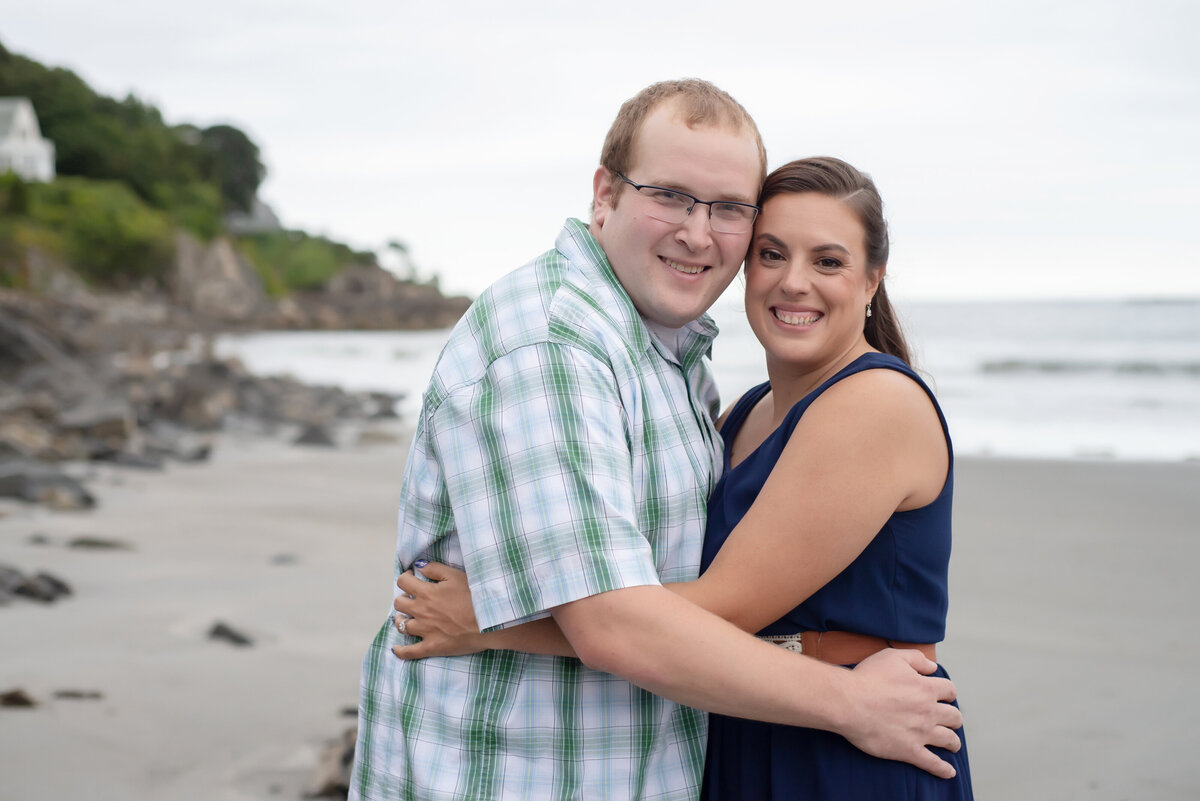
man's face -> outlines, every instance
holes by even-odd
[[[594,178],[594,209],[591,230],[608,257],[616,275],[641,315],[649,321],[675,329],[697,318],[711,306],[736,275],[753,232],[734,234],[714,232],[710,227],[707,206],[697,204],[683,223],[670,225],[645,214],[651,201],[626,184],[617,197],[613,196],[622,180],[602,166]],[[673,104],[667,102],[648,113],[636,139],[628,178],[638,184],[678,189],[701,199],[756,203],[762,164],[753,134],[715,127],[692,129],[675,117]]]

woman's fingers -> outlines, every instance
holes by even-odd
[[[394,654],[399,658],[403,660],[415,660],[425,658],[430,655],[428,647],[422,642],[418,642],[410,645],[397,645],[392,648]]]
[[[397,595],[393,601],[393,607],[395,611],[406,615],[410,617],[416,617],[417,600],[412,597],[407,595]]]
[[[465,581],[466,574],[462,571],[437,562],[423,560],[419,560],[415,565],[426,579],[439,582],[454,579],[460,577]]]
[[[428,583],[416,577],[411,570],[401,573],[396,582],[398,588],[403,592],[409,595],[413,595],[420,590],[421,585]]]

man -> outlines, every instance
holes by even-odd
[[[708,83],[692,80],[655,84],[624,104],[607,138],[595,178],[591,226],[569,219],[552,250],[486,290],[452,333],[428,387],[403,482],[397,570],[406,570],[420,557],[465,566],[480,627],[487,629],[552,615],[582,661],[508,651],[412,662],[397,661],[390,648],[410,641],[386,621],[365,659],[358,745],[350,798],[476,798],[691,799],[697,796],[704,752],[705,710],[837,731],[873,754],[906,760],[943,775],[950,769],[923,746],[957,747],[958,710],[936,701],[954,696],[949,682],[919,677],[909,664],[933,669],[918,656],[892,652],[872,657],[853,672],[825,665],[756,639],[663,588],[660,582],[688,580],[698,571],[706,501],[721,468],[721,445],[712,421],[719,407],[706,359],[715,328],[704,314],[736,274],[747,248],[766,162],[757,128],[740,104]],[[670,190],[699,199],[674,215],[661,202],[677,199]]]

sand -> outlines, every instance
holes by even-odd
[[[22,601],[0,608],[0,691],[21,687],[40,703],[32,709],[0,709],[0,799],[292,799],[300,797],[322,745],[354,722],[341,711],[356,703],[359,665],[367,644],[390,607],[395,505],[407,448],[403,442],[315,451],[272,442],[224,440],[208,466],[172,466],[163,474],[103,468],[92,484],[102,503],[93,513],[55,513],[11,504],[0,506],[0,561],[28,571],[46,569],[70,582],[75,595],[46,606]],[[1200,597],[1192,578],[1200,548],[1194,535],[1200,515],[1200,465],[960,460],[958,476],[950,633],[940,655],[960,688],[979,799],[1192,799],[1200,797],[1200,774],[1189,730],[1200,699],[1192,678],[1200,649],[1190,631]],[[217,620],[247,633],[255,644],[240,648],[205,636]],[[80,535],[120,539],[128,550],[86,551],[65,547]],[[99,700],[55,699],[58,690],[98,691]]]
[[[317,451],[273,442],[237,443],[225,440],[208,466],[172,466],[165,474],[105,470],[92,485],[102,505],[93,513],[59,514],[22,510],[0,521],[0,563],[53,572],[71,584],[75,595],[45,607],[24,601],[0,608],[0,691],[20,686],[42,704],[34,709],[0,709],[0,799],[160,800],[297,798],[306,785],[321,746],[354,722],[340,711],[356,705],[360,663],[367,645],[390,608],[396,505],[407,443]],[[63,545],[79,535],[121,539],[132,547],[127,551],[79,551]],[[241,648],[206,637],[217,620],[248,634],[255,644]],[[55,700],[52,694],[61,689],[99,690],[102,700]],[[50,545],[28,545],[32,533],[44,534]]]
[[[1195,631],[1200,601],[1195,575],[1200,552],[1200,464],[1150,464],[965,460],[959,463],[948,641],[939,654],[957,684],[967,724],[975,784],[980,799],[1182,800],[1200,798],[1200,764],[1195,756],[1195,719],[1200,710],[1196,673],[1200,650]]]

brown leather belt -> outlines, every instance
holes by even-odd
[[[876,652],[889,648],[918,650],[932,661],[937,662],[935,644],[906,643],[852,632],[836,631],[821,632],[815,631],[805,631],[797,634],[785,635],[760,635],[760,638],[790,650],[836,665],[851,665],[860,662]]]

